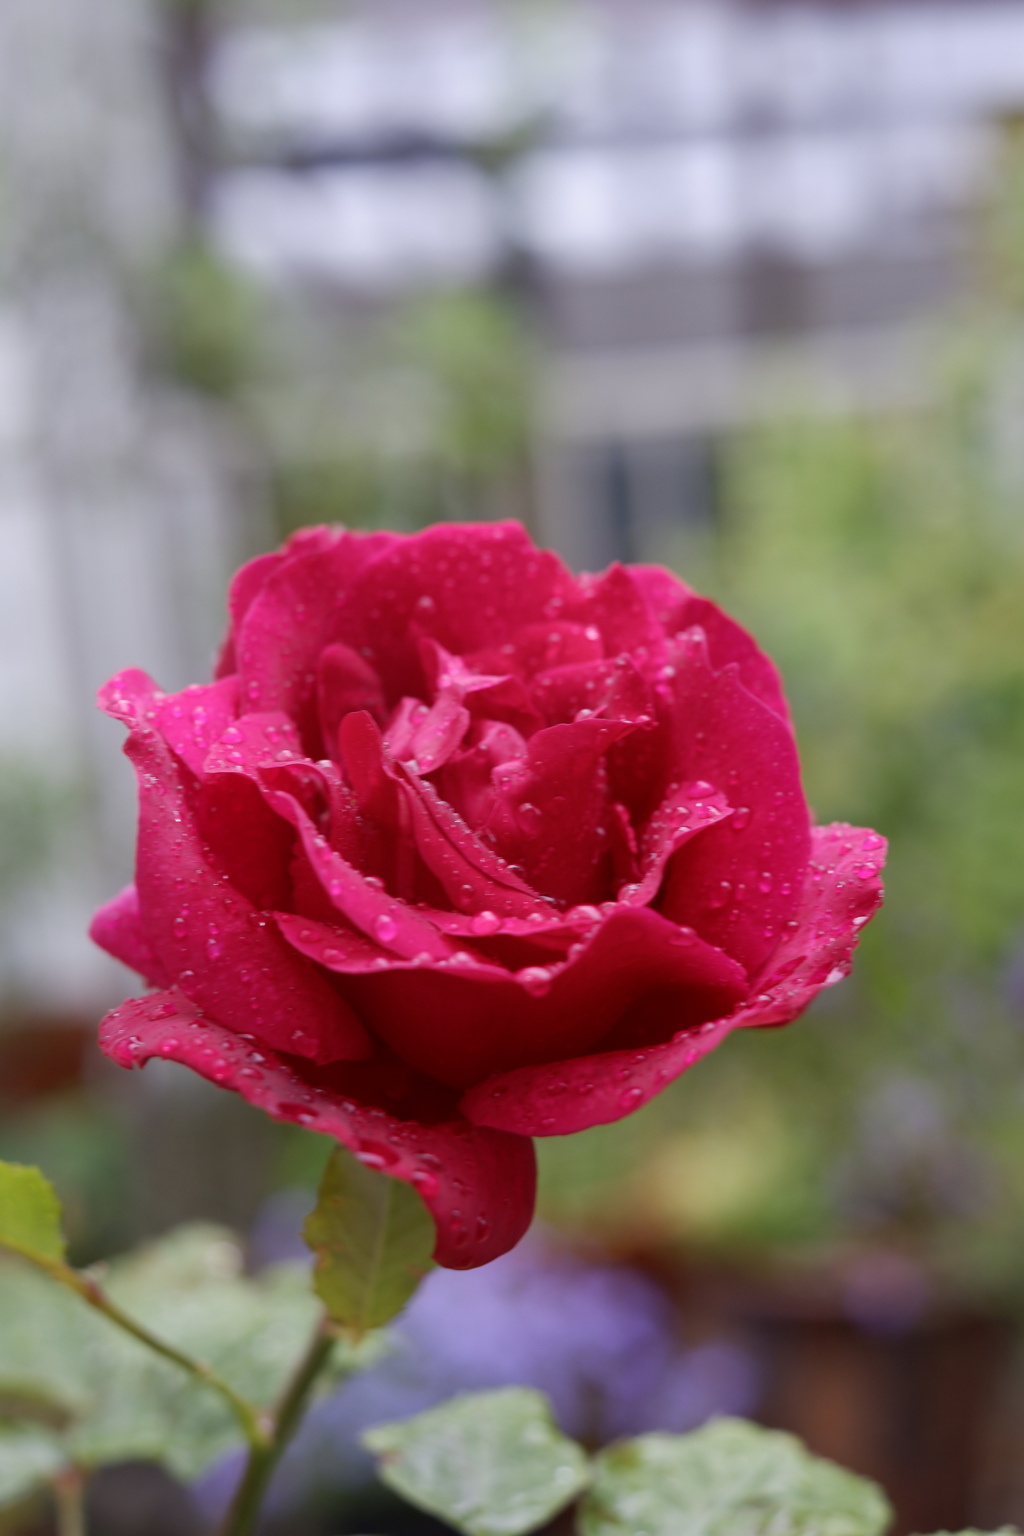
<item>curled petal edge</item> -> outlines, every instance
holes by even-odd
[[[616,1121],[638,1109],[719,1044],[735,1028],[784,1025],[796,1018],[822,989],[845,979],[861,931],[882,902],[881,872],[886,848],[885,839],[872,831],[840,823],[813,829],[811,858],[795,923],[754,983],[749,998],[726,1017],[683,1031],[666,1043],[639,1050],[611,1051],[503,1073],[466,1092],[459,1107],[472,1122],[526,1136],[564,1135]]]
[[[449,1269],[470,1269],[486,1264],[516,1246],[532,1220],[536,1186],[536,1164],[532,1140],[455,1118],[431,1123],[404,1119],[349,1097],[344,1088],[344,1069],[335,1069],[335,1087],[316,1086],[283,1056],[210,1020],[176,988],[127,1001],[106,1016],[99,1030],[103,1052],[124,1068],[140,1067],[153,1057],[177,1061],[218,1085],[233,1090],[276,1119],[297,1124],[335,1138],[367,1164],[415,1187],[432,1215],[437,1233],[434,1261]]]

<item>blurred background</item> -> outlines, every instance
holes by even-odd
[[[414,529],[439,519],[517,517],[579,569],[619,560],[662,560],[747,622],[784,670],[816,814],[875,825],[892,839],[888,907],[867,932],[854,973],[789,1030],[736,1037],[659,1101],[621,1125],[541,1145],[543,1231],[525,1255],[482,1277],[443,1276],[407,1326],[416,1368],[321,1417],[283,1482],[281,1530],[354,1530],[350,1493],[367,1475],[347,1451],[358,1416],[420,1406],[456,1386],[536,1378],[551,1350],[543,1318],[583,1293],[596,1298],[560,1380],[584,1391],[597,1337],[609,1340],[599,1416],[564,1419],[596,1440],[637,1427],[686,1428],[712,1411],[744,1411],[885,1482],[906,1531],[1024,1521],[1024,467],[1024,2],[1018,0],[79,0],[3,0],[0,25],[0,1156],[41,1163],[66,1199],[76,1256],[85,1262],[197,1215],[252,1233],[255,1259],[288,1253],[325,1156],[318,1138],[277,1127],[166,1063],[130,1081],[95,1055],[95,1021],[136,982],[84,939],[90,910],[130,877],[135,793],[116,726],[93,712],[94,689],[120,666],[143,665],[169,690],[207,675],[234,566],[311,521]],[[98,1516],[100,1536],[140,1530],[129,1480]],[[641,1345],[669,1376],[625,1379]],[[474,1355],[457,1342],[468,1306],[481,1318]]]

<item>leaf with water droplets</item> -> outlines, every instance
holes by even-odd
[[[881,1536],[893,1516],[884,1494],[876,1485],[827,1461],[812,1456],[795,1437],[734,1419],[719,1419],[688,1435],[650,1434],[614,1445],[596,1457],[594,1481],[580,1509],[580,1536],[700,1536],[867,1536]]]
[[[316,1256],[314,1285],[334,1322],[358,1334],[388,1322],[405,1306],[429,1268],[436,1237],[433,1221],[416,1192],[405,1184],[384,1175],[338,1146],[327,1163],[316,1207],[305,1223],[304,1237]]]
[[[0,1246],[8,1248],[34,1262],[49,1266],[64,1264],[65,1243],[61,1227],[61,1206],[53,1188],[38,1168],[0,1162]]]
[[[418,1507],[441,1517],[467,1536],[520,1536],[545,1524],[586,1487],[589,1463],[582,1449],[558,1430],[545,1395],[532,1389],[514,1387],[459,1397],[402,1422],[375,1427],[362,1440],[378,1458],[382,1480]]]

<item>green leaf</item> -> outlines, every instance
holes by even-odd
[[[57,1438],[41,1429],[21,1426],[5,1426],[0,1431],[0,1509],[17,1504],[42,1487],[67,1463]]]
[[[221,1397],[170,1362],[155,1355],[44,1273],[14,1261],[0,1262],[0,1405],[23,1405],[23,1419],[50,1422],[65,1425],[68,1454],[89,1469],[117,1460],[156,1459],[182,1478],[193,1479],[225,1453],[243,1444],[239,1425]],[[231,1234],[214,1226],[187,1227],[112,1265],[102,1281],[111,1298],[161,1338],[206,1363],[257,1406],[269,1406],[279,1394],[312,1333],[321,1311],[304,1266],[279,1266],[253,1279],[242,1274],[242,1254]],[[381,1338],[375,1335],[355,1351],[336,1344],[339,1370],[357,1370],[380,1356]]]
[[[588,1480],[588,1462],[581,1448],[557,1428],[546,1396],[530,1388],[509,1388],[459,1397],[402,1422],[383,1425],[364,1433],[363,1442],[379,1459],[382,1480],[415,1505],[446,1520],[468,1536],[518,1536],[542,1526],[581,1492]]]
[[[65,1243],[61,1227],[61,1207],[55,1192],[40,1170],[34,1167],[0,1162],[0,1245],[11,1249],[29,1259],[44,1264],[62,1264],[65,1257]]]
[[[879,1487],[829,1462],[813,1457],[795,1437],[734,1419],[719,1419],[688,1435],[650,1434],[612,1446],[596,1458],[593,1484],[580,1509],[580,1536],[753,1536],[852,1536],[881,1536],[893,1517],[890,1507]]]
[[[436,1238],[432,1219],[416,1193],[405,1184],[366,1168],[342,1148],[335,1149],[327,1163],[316,1207],[305,1223],[304,1238],[316,1256],[314,1286],[333,1321],[357,1335],[388,1322],[405,1306],[430,1266]]]

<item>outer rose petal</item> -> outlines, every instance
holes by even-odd
[[[812,859],[806,873],[796,925],[772,959],[771,974],[757,982],[759,990],[731,1015],[679,1033],[671,1042],[637,1051],[620,1050],[508,1073],[472,1088],[462,1099],[462,1110],[473,1122],[528,1135],[563,1135],[617,1120],[639,1108],[738,1027],[785,1024],[797,1017],[820,990],[845,978],[861,930],[882,901],[881,871],[886,841],[871,831],[838,824],[813,830]]]
[[[400,1118],[374,1105],[356,1102],[345,1075],[357,1079],[358,1069],[333,1069],[331,1087],[312,1084],[291,1062],[211,1022],[177,990],[131,1000],[108,1015],[101,1026],[101,1045],[107,1055],[124,1067],[140,1066],[154,1056],[181,1062],[218,1085],[232,1089],[277,1119],[297,1123],[334,1137],[364,1161],[415,1187],[433,1216],[437,1230],[436,1262],[444,1267],[467,1270],[489,1262],[512,1248],[523,1235],[533,1215],[536,1173],[533,1146],[528,1139],[471,1125],[458,1117],[429,1123]]]
[[[233,675],[212,684],[191,686],[174,695],[169,695],[159,704],[154,722],[166,742],[197,777],[202,777],[204,761],[211,747],[234,720],[238,712],[238,679]]]
[[[579,580],[580,597],[566,608],[564,617],[585,625],[595,625],[603,636],[605,655],[611,658],[628,651],[638,661],[646,655],[652,662],[658,659],[664,640],[664,634],[639,583],[635,581],[631,570],[616,563],[598,576],[583,575]]]
[[[702,626],[707,636],[712,666],[718,671],[731,662],[738,663],[743,684],[784,719],[789,719],[788,709],[778,671],[771,659],[758,647],[752,636],[710,600],[695,593],[670,572],[658,566],[630,566],[630,575],[645,595],[666,635],[670,637],[695,625]]]
[[[119,961],[142,976],[151,986],[164,987],[171,985],[171,979],[153,951],[141,926],[138,893],[133,883],[126,887],[96,912],[89,927],[89,935],[96,944]]]
[[[671,860],[658,909],[674,921],[694,926],[709,942],[723,948],[753,973],[776,950],[785,925],[795,914],[810,848],[809,815],[801,786],[797,750],[788,724],[744,687],[734,664],[716,673],[710,665],[702,631],[697,628],[672,647],[675,743],[671,756],[674,776],[705,780],[722,789],[735,809],[732,818],[683,847]]]
[[[142,926],[163,968],[196,1003],[229,1028],[252,1033],[269,1044],[326,1062],[366,1055],[369,1047],[363,1027],[327,978],[286,945],[277,931],[213,866],[202,843],[176,762],[158,733],[145,728],[130,735],[126,748],[139,777],[139,822],[137,876]]]
[[[685,629],[696,625],[702,627],[707,637],[711,665],[717,670],[736,662],[743,685],[784,720],[789,721],[789,710],[777,668],[746,631],[709,599],[693,595],[682,608],[677,629]]]
[[[229,591],[228,602],[230,621],[228,632],[224,637],[215,668],[215,677],[219,680],[237,671],[237,659],[235,649],[235,639],[247,611],[271,575],[286,557],[283,550],[259,555],[241,567],[232,580]]]
[[[365,948],[336,940],[322,927],[283,914],[277,920],[294,947],[337,972],[360,1015],[393,1052],[423,1074],[462,1089],[493,1074],[594,1049],[616,1027],[633,1037],[640,1027],[657,1028],[661,1038],[684,1023],[694,1025],[728,1012],[747,992],[746,976],[736,963],[689,932],[682,932],[648,909],[621,908],[599,927],[572,960],[530,965],[513,974],[467,950],[432,965],[387,960],[381,948],[377,963]]]

